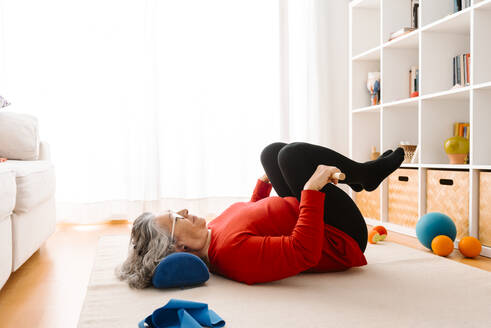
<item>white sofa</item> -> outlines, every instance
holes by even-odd
[[[50,160],[48,145],[39,141],[38,124],[36,119],[32,116],[0,111],[0,157],[8,158],[7,162],[0,163],[0,289],[4,285],[11,273],[16,270],[37,250],[55,230],[56,217],[55,204],[55,178],[54,167]]]

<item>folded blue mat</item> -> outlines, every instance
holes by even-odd
[[[156,310],[149,316],[138,324],[138,328],[181,328],[222,327],[225,325],[225,321],[212,310],[209,310],[207,304],[183,300],[171,299],[166,305]]]

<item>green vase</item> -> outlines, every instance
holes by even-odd
[[[467,156],[469,152],[469,139],[459,136],[454,136],[447,139],[444,144],[444,148],[450,160],[450,164],[465,164]]]

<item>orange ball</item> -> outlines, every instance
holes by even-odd
[[[458,246],[461,253],[466,257],[470,257],[470,258],[478,256],[480,254],[482,247],[480,241],[474,237],[469,236],[465,236],[467,237],[462,238],[459,243]]]
[[[368,240],[371,244],[375,244],[380,240],[380,236],[378,232],[376,230],[372,230],[369,234],[368,236]]]
[[[386,239],[387,235],[387,231],[385,227],[381,226],[376,226],[372,229],[378,232],[380,236],[380,241],[382,241]]]
[[[452,239],[445,235],[438,235],[432,240],[431,247],[434,253],[440,256],[448,256],[453,251],[454,247],[454,245]]]

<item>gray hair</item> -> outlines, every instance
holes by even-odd
[[[155,216],[151,213],[145,212],[138,217],[134,222],[132,227],[130,244],[127,259],[119,266],[115,270],[116,276],[121,280],[127,281],[130,287],[135,288],[144,288],[149,286],[155,269],[162,259],[175,251],[174,240],[171,240],[170,233],[163,229],[159,228],[155,221]]]

